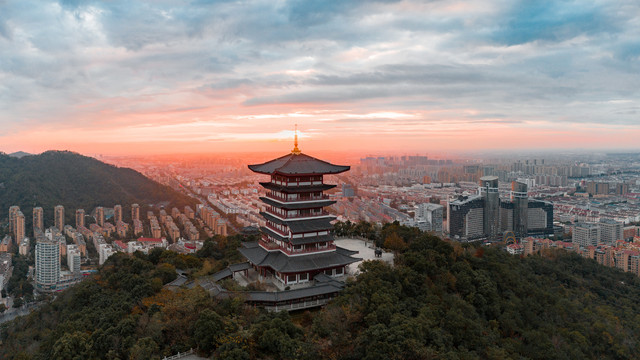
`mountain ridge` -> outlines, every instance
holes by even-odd
[[[143,207],[167,202],[171,206],[181,207],[195,204],[195,200],[168,187],[152,180],[132,169],[119,167],[70,151],[47,151],[40,154],[18,158],[5,154],[0,154],[0,219],[7,218],[9,206],[18,205],[24,214],[27,225],[32,223],[32,207],[43,206],[45,222],[50,222],[53,218],[53,207],[59,204],[65,206],[65,217],[68,224],[74,218],[75,209],[82,208],[88,213],[97,206],[111,207],[121,203],[125,208],[136,202]],[[125,220],[129,217],[130,211],[124,210]]]

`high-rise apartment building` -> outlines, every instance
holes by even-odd
[[[35,271],[36,289],[40,291],[55,291],[60,277],[60,242],[56,239],[48,239],[40,230],[36,230],[35,265]]]
[[[629,191],[629,185],[626,183],[618,183],[620,184],[616,184],[616,195],[621,195],[619,196],[627,195]]]
[[[501,235],[500,226],[500,203],[498,185],[498,176],[485,176],[480,179],[480,186],[479,190],[484,202],[484,212],[483,216],[484,224],[484,233],[490,238],[497,238]]]
[[[512,181],[511,200],[513,203],[513,230],[517,237],[523,238],[527,236],[528,228],[528,189],[526,184],[518,181]]]
[[[463,196],[449,201],[448,212],[448,231],[451,236],[457,238],[472,239],[484,237],[484,202],[481,196],[475,195],[473,196]]]
[[[553,207],[551,203],[528,198],[528,189],[526,183],[512,182],[511,199],[500,199],[498,191],[498,177],[492,176],[481,177],[478,191],[479,195],[461,196],[450,200],[447,209],[448,213],[447,222],[449,234],[453,237],[468,240],[483,238],[495,239],[500,238],[508,231],[513,231],[520,238],[533,235],[542,235],[547,236],[553,234]]]
[[[77,209],[76,212],[76,229],[79,229],[80,227],[84,227],[85,223],[85,213],[84,209]]]
[[[115,205],[114,208],[114,224],[118,224],[118,223],[123,221],[122,205]]]
[[[591,181],[587,183],[587,192],[591,195],[608,195],[609,193],[609,183]]]
[[[597,224],[583,223],[576,223],[572,235],[572,240],[573,244],[581,247],[596,246],[600,241],[600,228]]]
[[[64,226],[65,222],[65,214],[64,207],[61,205],[57,205],[54,209],[54,223],[55,227],[59,229],[61,231],[63,231]]]
[[[19,245],[22,240],[26,236],[25,229],[25,219],[24,214],[20,211],[18,211],[15,216],[15,224],[14,239],[16,244]]]
[[[19,206],[11,206],[9,209],[9,231],[13,234],[15,234],[15,223],[17,214],[20,210]]]
[[[132,220],[140,220],[140,209],[138,204],[132,204],[131,212],[132,222],[134,221]]]
[[[427,231],[432,231],[436,233],[441,235],[443,230],[443,206],[439,204],[428,203],[418,204],[416,211],[416,216],[415,214],[416,221],[426,221],[428,224]]]
[[[615,245],[616,241],[623,240],[623,223],[610,219],[601,219],[598,225],[600,228],[600,238],[599,243],[611,245]]]
[[[42,207],[34,207],[33,210],[33,225],[34,233],[36,228],[38,228],[42,230],[44,230],[43,209]]]
[[[67,245],[67,263],[69,271],[73,273],[76,278],[80,275],[81,265],[81,253],[77,245]]]
[[[104,227],[105,218],[104,213],[104,208],[102,207],[96,207],[95,212],[95,216],[96,224],[101,227]]]

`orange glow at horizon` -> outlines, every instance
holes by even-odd
[[[154,124],[150,121],[154,114],[144,114],[142,123],[136,115],[130,115],[135,121],[123,116],[110,123],[116,126],[72,128],[43,127],[20,131],[4,138],[1,150],[8,153],[18,151],[37,153],[48,150],[70,150],[85,154],[115,155],[193,153],[288,152],[293,143],[294,123],[299,124],[300,149],[305,153],[331,151],[366,154],[380,153],[471,152],[475,150],[546,149],[613,149],[611,139],[615,137],[617,146],[624,149],[626,144],[633,144],[640,134],[640,128],[588,126],[582,124],[552,124],[536,122],[509,122],[488,120],[483,123],[472,123],[462,118],[450,118],[446,122],[435,117],[451,115],[445,111],[421,112],[379,111],[359,114],[341,110],[324,111],[315,109],[305,110],[298,107],[293,111],[267,112],[263,113],[217,114],[215,119],[209,120],[202,110],[184,111],[198,113],[198,118],[181,123],[178,119],[167,119]],[[465,113],[473,114],[473,109],[467,109]]]

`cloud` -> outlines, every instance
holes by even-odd
[[[386,133],[385,126],[415,126],[421,129],[446,122],[462,127],[554,128],[576,124],[637,128],[638,87],[640,81],[639,4],[632,0],[605,0],[588,3],[577,1],[411,1],[270,1],[266,0],[232,1],[105,1],[0,0],[0,126],[5,134],[16,134],[25,129],[125,131],[127,127],[155,123],[166,129],[203,120],[227,125],[232,120],[243,126],[264,130],[266,126],[290,128],[296,119],[281,114],[305,113],[304,123],[326,134],[335,134],[332,125],[368,133]],[[412,119],[360,115],[386,113],[419,114]],[[157,137],[165,140],[173,135],[168,132]],[[235,128],[219,132],[227,134],[240,131]]]
[[[543,0],[535,1],[522,0],[514,2],[510,10],[498,23],[498,30],[491,35],[494,40],[507,45],[515,45],[535,41],[543,41],[558,42],[584,35],[588,35],[619,32],[618,25],[614,19],[610,18],[603,7],[595,4],[572,0]]]

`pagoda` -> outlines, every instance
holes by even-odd
[[[324,280],[328,277],[338,280],[346,275],[346,265],[362,260],[351,256],[357,252],[338,247],[334,243],[331,221],[336,218],[323,209],[334,203],[323,192],[337,186],[324,183],[323,175],[337,174],[350,170],[349,166],[335,165],[304,154],[298,150],[297,130],[293,150],[288,154],[265,163],[248,166],[253,172],[270,175],[270,182],[259,182],[267,191],[266,196],[259,198],[266,206],[265,211],[260,212],[267,224],[261,228],[261,238],[258,242],[244,243],[240,251],[258,273],[261,280],[269,280],[281,290],[299,288],[311,286],[315,277],[321,273]]]

